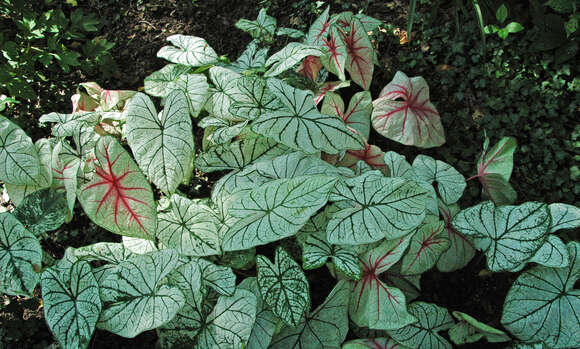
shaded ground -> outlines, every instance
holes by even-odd
[[[128,4],[112,1],[98,3],[92,0],[79,1],[79,5],[89,7],[108,25],[102,31],[107,40],[116,42],[113,54],[120,68],[119,74],[113,79],[98,82],[107,89],[140,89],[145,77],[166,64],[163,60],[156,58],[156,52],[166,44],[165,38],[176,33],[204,37],[217,52],[234,59],[242,52],[251,37],[234,28],[234,23],[240,18],[255,19],[263,1],[255,0],[232,1],[228,0],[214,0],[184,1],[179,0],[147,1],[154,4],[139,4],[143,1],[133,1]],[[421,285],[424,292],[420,299],[476,316],[480,320],[498,328],[503,301],[515,274],[485,274],[485,259],[478,254],[467,267],[460,271],[452,273],[429,272],[423,275]],[[0,313],[0,321],[9,333],[21,331],[23,342],[6,348],[43,348],[52,341],[49,331],[44,323],[38,300],[21,300],[11,297],[11,304]],[[356,10],[358,6],[367,6],[365,13],[384,21],[394,27],[405,27],[408,1],[364,1],[351,4],[346,1],[334,0],[330,12],[338,12],[345,8]],[[279,25],[303,29],[316,18],[308,1],[271,0],[269,14],[277,18]],[[376,70],[371,91],[374,97],[391,78],[398,67],[397,54],[407,48],[399,46],[396,38],[389,36],[379,43],[380,66]],[[97,331],[89,348],[154,348],[157,335],[152,331],[143,334],[134,339],[127,339],[102,331]],[[334,282],[325,268],[307,273],[313,293],[313,308],[322,302]],[[88,225],[84,227],[76,227],[77,234],[66,241],[74,246],[115,238]],[[370,141],[385,150],[395,150],[413,158],[415,151],[373,134]],[[464,139],[454,141],[454,145],[461,144],[465,147],[479,146],[479,128],[476,124],[466,127]],[[55,240],[44,241],[45,246],[57,257],[64,252],[65,245]],[[193,180],[203,188],[201,194],[207,195],[212,181],[211,177],[207,179],[198,178]],[[503,344],[493,345],[483,341],[464,347],[475,348],[503,348]],[[432,92],[434,102],[445,92],[435,87]],[[431,86],[437,86],[437,75],[433,74],[428,80]],[[76,76],[79,82],[93,77]],[[455,127],[448,118],[444,127]],[[438,151],[432,150],[423,153],[434,155]],[[461,159],[468,165],[474,159]],[[74,84],[71,84],[69,93],[73,94]],[[69,106],[64,104],[62,111],[68,110]],[[471,97],[465,98],[468,104]]]

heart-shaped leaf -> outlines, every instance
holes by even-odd
[[[315,153],[319,151],[324,151],[331,154],[336,154],[342,150],[353,149],[359,149],[363,148],[362,141],[354,134],[348,130],[339,117],[321,114],[313,103],[313,93],[293,88],[280,80],[270,79],[267,86],[282,102],[285,106],[281,110],[268,113],[253,121],[252,126],[252,131],[271,138],[292,148],[308,153]]]
[[[218,57],[214,50],[212,49],[204,39],[197,37],[177,34],[167,37],[167,41],[168,41],[175,46],[164,46],[157,52],[157,57],[165,59],[173,63],[181,64],[186,66],[197,67],[215,63],[218,61]]]
[[[0,214],[0,292],[12,295],[20,295],[31,296],[38,281],[39,275],[35,270],[40,268],[42,259],[42,250],[39,242],[32,233],[27,230],[14,216],[6,212]]]
[[[364,89],[368,90],[371,82],[374,69],[373,58],[374,60],[374,50],[371,42],[361,22],[355,17],[350,14],[348,20],[350,23],[347,29],[338,27],[338,31],[342,39],[346,46],[346,50],[348,54],[346,61],[346,70],[350,73],[351,79]]]
[[[57,267],[53,267],[43,272],[41,282],[45,318],[50,329],[64,349],[75,349],[88,347],[102,308],[98,284],[93,274],[89,263],[84,261],[78,261],[68,270],[61,270]]]
[[[561,268],[569,266],[569,256],[567,248],[564,242],[558,237],[554,235],[549,235],[544,243],[529,261],[548,267],[557,268]]]
[[[552,221],[550,227],[550,232],[555,232],[562,229],[572,229],[580,227],[580,208],[575,206],[561,203],[555,203],[549,205],[550,214],[552,218]]]
[[[232,296],[236,288],[236,277],[231,268],[215,264],[203,259],[198,259],[197,262],[199,265],[202,273],[204,284],[208,286],[221,295]]]
[[[348,298],[351,291],[352,287],[349,283],[343,280],[338,282],[327,297],[323,303],[312,312],[305,317],[307,318],[295,327],[286,326],[279,333],[274,336],[270,348],[275,349],[326,349],[339,348],[346,337],[348,330]]]
[[[239,73],[241,73],[246,70],[264,68],[269,48],[259,48],[257,40],[254,40],[249,43],[244,51],[232,65],[233,70]]]
[[[0,180],[9,183],[17,185],[36,184],[41,171],[40,160],[37,150],[32,141],[21,128],[6,118],[0,115]]]
[[[275,259],[273,264],[264,256],[258,255],[256,260],[257,268],[257,279],[264,301],[274,313],[290,326],[297,326],[304,316],[309,311],[310,305],[310,299],[309,286],[303,271],[299,266],[281,246],[276,249]]]
[[[237,101],[232,104],[230,108],[230,112],[237,117],[244,119],[253,120],[265,113],[275,111],[281,108],[281,103],[267,88],[265,79],[257,77],[246,77],[244,76],[237,80],[239,92],[245,96],[241,101]]]
[[[323,12],[314,22],[309,29],[308,33],[304,41],[304,42],[308,44],[317,46],[321,46],[328,33],[330,26],[330,15],[329,17],[330,5]]]
[[[276,180],[263,185],[235,199],[230,208],[228,213],[239,220],[230,227],[224,238],[222,247],[226,251],[241,250],[264,244],[294,235],[316,211],[326,204],[329,194],[336,182],[336,178],[323,175],[315,175]]]
[[[316,83],[319,71],[323,68],[321,61],[319,57],[314,55],[306,56],[300,65],[296,70],[297,73],[302,75]]]
[[[235,23],[235,27],[243,31],[248,33],[255,39],[261,40],[268,41],[272,40],[276,29],[277,24],[277,20],[275,18],[268,15],[265,8],[262,8],[259,12],[257,17],[255,21],[244,19],[240,19]]]
[[[322,113],[332,115],[336,115],[342,118],[346,125],[354,130],[365,139],[368,139],[370,132],[370,117],[372,110],[372,105],[371,96],[368,90],[354,94],[349,103],[348,109],[344,112],[344,104],[340,96],[335,93],[329,92],[324,100],[322,108]]]
[[[438,113],[429,99],[429,89],[425,80],[421,77],[408,78],[403,72],[397,72],[394,78],[381,92],[379,98],[373,101],[373,112],[371,118],[374,129],[385,137],[406,145],[411,145],[423,148],[437,147],[445,143],[444,130]]]
[[[566,268],[550,268],[542,266],[536,266],[522,273],[516,280],[509,291],[505,301],[501,323],[511,333],[522,341],[531,343],[541,341],[551,348],[572,348],[580,346],[580,316],[577,311],[580,307],[580,291],[572,288],[580,277],[580,243],[572,241],[567,245],[570,258],[570,265]]]
[[[407,235],[422,222],[425,216],[425,208],[424,203],[426,192],[414,182],[400,178],[363,177],[351,187],[339,182],[332,194],[330,200],[352,202],[355,206],[345,208],[334,214],[327,227],[327,239],[332,244],[359,244],[375,242],[386,237],[390,239]]]
[[[114,233],[127,236],[140,237],[152,240],[155,234],[157,223],[156,207],[150,185],[130,156],[112,136],[104,136],[98,140],[95,149],[96,158],[99,162],[93,179],[81,188],[79,194],[79,200],[84,210],[93,222]]]
[[[210,88],[208,98],[204,107],[211,115],[225,120],[236,121],[241,121],[243,118],[238,117],[230,112],[231,107],[235,102],[240,103],[248,100],[244,93],[239,89],[238,80],[240,79],[241,75],[229,69],[219,66],[213,66],[209,71],[210,78],[213,84],[213,88]]]
[[[438,332],[447,330],[453,326],[454,322],[447,309],[441,307],[434,304],[423,302],[416,302],[409,305],[408,310],[411,314],[417,318],[418,322],[412,323],[402,328],[392,331],[388,331],[389,335],[396,341],[403,345],[418,349],[452,349],[451,344],[444,338],[439,335]]]
[[[166,97],[169,92],[167,89],[170,83],[177,81],[179,77],[188,73],[193,69],[191,67],[179,64],[168,64],[161,69],[152,73],[144,79],[144,91],[148,94],[157,97]]]
[[[332,92],[337,90],[343,87],[347,87],[350,86],[350,81],[333,81],[329,82],[325,82],[317,91],[314,97],[314,101],[315,105],[318,105],[323,99],[328,92]]]
[[[516,268],[531,258],[543,244],[547,237],[551,219],[546,203],[528,202],[518,206],[507,206],[495,207],[490,200],[459,212],[452,221],[452,226],[459,232],[465,235],[473,237],[475,247],[486,253],[488,268],[492,271],[508,271]]]
[[[178,253],[170,249],[164,250],[143,255],[137,255],[122,262],[114,268],[109,270],[100,285],[103,310],[99,319],[98,327],[124,337],[131,338],[142,332],[155,328],[171,320],[184,304],[184,294],[175,286],[161,285],[161,281],[175,268],[178,258]]]
[[[136,160],[142,170],[165,194],[172,194],[182,182],[189,178],[193,169],[194,141],[191,119],[188,110],[188,102],[185,94],[180,91],[174,91],[167,96],[162,114],[158,116],[154,104],[147,95],[140,93],[133,98],[124,112],[126,119],[126,130],[128,143],[132,150]]]
[[[363,276],[356,284],[351,298],[349,311],[351,320],[359,326],[368,327],[372,329],[397,329],[416,321],[414,317],[407,312],[406,299],[402,291],[397,288],[386,285],[378,276],[390,268],[402,257],[409,244],[410,237],[385,241],[375,248],[364,254],[360,259],[363,269]]]
[[[455,229],[452,224],[452,220],[454,217],[460,210],[459,206],[455,204],[448,206],[441,201],[439,203],[439,210],[444,222],[444,229],[450,244],[450,248],[443,252],[437,262],[437,270],[444,272],[450,272],[464,268],[471,260],[475,254],[475,248],[472,242],[466,237]]]
[[[180,91],[184,93],[187,101],[189,112],[192,117],[197,117],[201,110],[205,102],[209,86],[206,77],[200,74],[188,74],[186,75],[182,75],[173,81],[169,82],[167,86],[167,92],[168,96],[172,91]],[[167,106],[167,100],[165,102]]]
[[[320,58],[322,64],[326,69],[334,74],[342,81],[346,80],[345,73],[346,63],[348,55],[347,47],[338,29],[333,27],[330,31],[330,35],[328,39],[322,38],[323,46],[328,52]]]
[[[359,265],[357,253],[345,247],[329,244],[326,240],[325,231],[323,230],[309,235],[303,247],[303,266],[306,270],[318,268],[324,265],[327,261],[330,258],[335,267],[342,273],[355,280],[361,279],[362,271]]]

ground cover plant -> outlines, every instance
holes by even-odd
[[[486,201],[462,209],[458,204],[466,187],[466,178],[450,164],[421,154],[409,162],[404,156],[368,143],[371,129],[396,142],[422,148],[438,147],[447,140],[426,80],[397,72],[377,97],[368,92],[377,59],[369,33],[377,29],[379,22],[364,15],[346,12],[332,15],[326,9],[306,33],[277,27],[276,20],[262,10],[256,20],[242,20],[236,25],[256,38],[235,62],[220,56],[200,37],[173,35],[157,55],[170,63],[146,79],[144,93],[103,89],[95,84],[85,84],[74,97],[72,114],[50,113],[40,119],[52,125],[52,137],[33,141],[9,119],[0,119],[1,178],[15,209],[2,214],[1,292],[14,295],[30,295],[40,283],[47,324],[63,348],[87,347],[96,327],[129,338],[156,328],[162,347],[235,348],[364,348],[369,347],[436,348],[479,341],[512,342],[513,347],[577,347],[578,319],[574,314],[580,300],[574,286],[579,276],[578,243],[557,233],[580,225],[580,209],[569,204],[516,203],[515,191],[509,186],[516,140],[507,136],[492,147],[486,139],[468,177],[479,180]],[[420,300],[420,275],[433,268],[446,272],[464,268],[479,250],[483,252],[490,272],[521,272],[508,293],[499,330],[477,320],[477,314],[468,314]],[[124,236],[122,241],[67,249],[64,258],[55,262],[43,253],[39,240],[72,218],[77,200],[89,219],[110,232]],[[208,198],[188,198],[184,191],[194,169],[205,172],[224,171]],[[337,280],[331,290],[317,302],[306,274],[323,267]],[[273,38],[284,35],[297,39],[269,56]],[[201,153],[195,156],[193,123],[205,129]],[[349,84],[361,91],[347,99],[339,93]],[[233,270],[249,275],[237,281]]]

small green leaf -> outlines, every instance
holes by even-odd
[[[291,326],[297,326],[301,321],[310,308],[310,299],[309,286],[303,271],[299,266],[282,247],[278,247],[276,250],[274,265],[264,256],[258,255],[256,263],[258,272],[257,279],[262,296],[274,313]]]
[[[522,31],[524,28],[520,23],[516,22],[511,22],[504,28],[506,29],[510,32],[508,33],[516,33]]]
[[[501,4],[497,10],[496,13],[496,19],[501,23],[503,23],[507,18],[508,14],[508,10],[505,4]]]
[[[456,344],[459,345],[476,342],[485,337],[489,343],[506,342],[512,340],[505,332],[498,330],[479,321],[467,314],[457,311],[453,311],[453,316],[461,321],[457,323],[449,330],[449,336],[451,341]]]

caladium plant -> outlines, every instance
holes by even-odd
[[[32,296],[40,283],[47,324],[62,348],[87,348],[97,328],[128,338],[156,329],[161,348],[305,348],[452,348],[443,331],[455,343],[512,341],[512,347],[578,348],[580,299],[574,286],[579,277],[578,243],[558,231],[580,228],[580,208],[563,203],[524,202],[517,205],[509,183],[516,139],[504,138],[488,151],[488,139],[476,167],[487,201],[462,209],[466,179],[450,164],[423,154],[408,162],[404,156],[372,144],[371,125],[381,134],[401,143],[426,148],[444,144],[445,138],[440,116],[430,100],[426,80],[399,72],[374,100],[370,87],[376,58],[369,34],[382,24],[367,15],[347,13],[332,15],[327,7],[306,34],[290,28],[276,28],[276,20],[261,10],[256,21],[241,20],[235,25],[255,38],[235,62],[219,56],[203,38],[173,34],[157,55],[170,63],[145,79],[145,93],[105,90],[94,83],[84,83],[73,98],[73,112],[45,114],[40,121],[53,124],[51,137],[34,141],[14,122],[0,116],[0,178],[11,201],[10,212],[0,213],[0,291],[7,295]],[[480,249],[491,272],[519,273],[493,326],[461,311],[421,301],[421,276],[436,267],[440,272],[456,271],[468,265]],[[40,242],[82,210],[95,224],[118,236],[118,242],[100,242],[67,250],[61,259],[49,258]],[[222,174],[207,199],[186,197],[193,170]],[[298,39],[269,56],[269,45],[280,35]],[[356,84],[364,89],[345,101],[339,94],[340,88]],[[323,282],[313,277],[312,270],[327,267],[329,276]],[[204,129],[202,140],[195,138],[196,128]],[[323,298],[312,292],[327,287]]]

